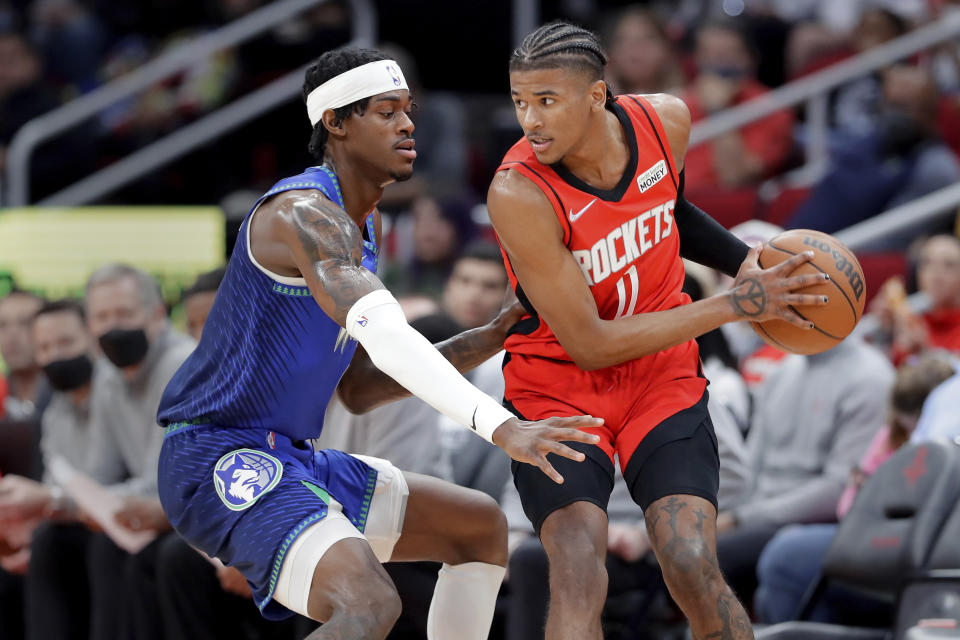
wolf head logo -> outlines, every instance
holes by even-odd
[[[218,461],[214,471],[214,483],[218,494],[226,506],[232,510],[243,510],[250,506],[265,493],[271,490],[279,481],[282,474],[282,465],[279,460],[265,453],[250,449],[241,449],[226,454]]]

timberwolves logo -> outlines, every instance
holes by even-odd
[[[223,503],[230,509],[236,511],[247,509],[264,494],[274,488],[282,476],[282,463],[274,457],[252,449],[240,449],[229,453],[220,458],[215,467],[213,477],[216,490]]]
[[[386,69],[390,75],[394,85],[399,87],[402,83],[402,81],[398,71],[391,65],[387,65]]]

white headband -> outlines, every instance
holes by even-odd
[[[335,109],[372,96],[389,91],[408,88],[399,66],[394,60],[380,60],[365,64],[347,71],[327,81],[310,92],[306,101],[307,110],[311,125],[315,126],[321,119],[323,113],[329,109]]]

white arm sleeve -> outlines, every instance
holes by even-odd
[[[514,415],[465,379],[439,352],[433,345],[407,323],[401,308],[393,296],[387,290],[378,290],[365,295],[352,306],[347,315],[345,326],[347,332],[363,346],[374,365],[412,393],[449,418],[473,430],[491,443],[494,430]]]

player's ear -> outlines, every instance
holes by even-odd
[[[603,79],[595,81],[591,84],[589,92],[592,108],[595,110],[604,110],[606,107],[607,85]]]
[[[344,136],[345,132],[343,124],[343,120],[338,120],[333,109],[329,109],[323,112],[321,122],[322,120],[323,125],[328,131],[330,136],[339,138]]]

